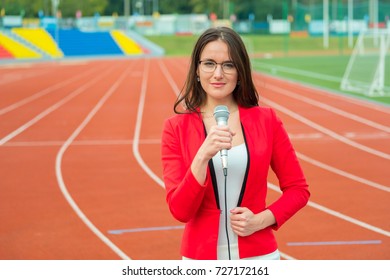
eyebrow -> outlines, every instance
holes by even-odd
[[[217,63],[214,59],[204,58],[206,59],[200,59],[200,61],[211,61]],[[233,63],[233,61],[231,60],[227,60],[225,61],[220,62],[222,63]]]

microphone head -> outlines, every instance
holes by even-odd
[[[217,122],[218,123],[222,122],[225,124],[227,124],[227,121],[229,117],[229,114],[228,107],[223,105],[218,105],[220,106],[216,106],[214,110],[214,117]]]

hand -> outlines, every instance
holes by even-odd
[[[256,221],[255,215],[252,211],[245,207],[236,207],[230,211],[231,215],[230,217],[232,230],[239,236],[248,236],[252,234],[258,230],[257,219]]]
[[[218,152],[223,149],[227,149],[228,150],[232,148],[232,142],[235,132],[231,131],[228,126],[221,126],[215,125],[211,126],[206,138],[199,150],[197,154],[201,153],[207,161],[213,157]]]
[[[239,236],[248,236],[259,230],[263,229],[276,223],[275,217],[271,211],[267,209],[255,215],[252,211],[245,207],[236,207],[230,211],[231,213],[230,220],[231,218],[231,226],[233,231]]]
[[[206,138],[199,149],[191,165],[191,170],[194,176],[199,183],[202,184],[205,182],[207,171],[208,163],[211,158],[216,155],[216,153],[223,149],[230,149],[232,146],[232,140],[235,132],[231,131],[228,126],[219,126],[215,125],[211,126]]]

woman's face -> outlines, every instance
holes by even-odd
[[[227,103],[233,99],[232,91],[236,88],[238,76],[237,71],[229,56],[228,47],[226,43],[220,40],[216,40],[209,43],[205,46],[200,56],[201,63],[198,64],[197,73],[200,79],[201,86],[207,94],[207,102],[218,103]],[[213,63],[217,63],[216,67]]]

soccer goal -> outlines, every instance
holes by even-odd
[[[390,30],[367,29],[361,32],[358,37],[350,58],[340,86],[341,90],[359,93],[369,96],[386,96],[390,95],[390,85],[388,79],[390,78],[386,78],[386,71],[389,71],[389,64],[390,59],[389,55],[390,37]]]

